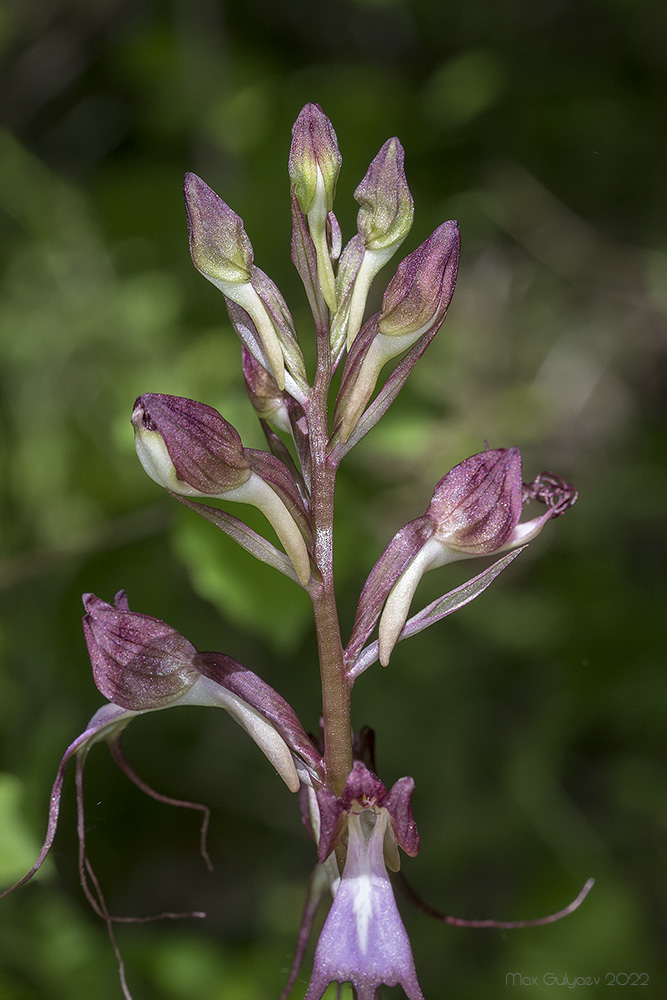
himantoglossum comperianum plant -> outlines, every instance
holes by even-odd
[[[66,766],[75,760],[80,882],[95,911],[105,920],[118,958],[123,994],[131,997],[113,931],[118,918],[110,913],[86,853],[83,802],[83,769],[90,747],[104,740],[129,779],[160,801],[203,811],[201,854],[210,865],[205,843],[208,809],[155,792],[134,771],[122,753],[122,732],[138,716],[186,704],[224,708],[257,744],[291,792],[298,792],[303,822],[317,849],[292,970],[282,995],[285,1000],[296,981],[317,909],[327,900],[330,908],[316,946],[307,1000],[319,1000],[330,983],[352,983],[358,1000],[374,1000],[382,984],[401,985],[409,1000],[422,1000],[410,944],[396,904],[389,872],[399,871],[401,851],[414,858],[420,845],[411,807],[414,780],[404,776],[388,790],[375,773],[370,730],[352,731],[351,700],[356,679],[378,661],[387,666],[395,646],[477,598],[553,517],[563,514],[577,499],[577,492],[558,476],[544,473],[524,484],[519,449],[488,447],[450,469],[437,484],[427,510],[398,530],[367,576],[347,643],[341,639],[334,578],[334,494],[339,464],[384,415],[445,320],[455,286],[460,245],[458,223],[449,220],[400,262],[384,293],[379,311],[365,319],[367,297],[374,279],[407,239],[414,218],[401,144],[393,137],[381,148],[354,194],[359,206],[356,233],[343,249],[333,205],[341,158],[332,124],[318,106],[309,104],[297,116],[289,158],[292,222],[291,257],[304,285],[313,318],[317,365],[310,378],[289,308],[273,281],[258,267],[241,218],[198,176],[187,174],[185,188],[190,248],[195,267],[223,293],[232,326],[242,343],[242,374],[269,448],[245,448],[237,431],[211,406],[185,398],[148,393],[135,400],[132,416],[138,456],[147,474],[174,497],[307,592],[313,607],[323,704],[314,707],[310,725],[320,720],[318,739],[309,736],[289,704],[258,675],[222,652],[201,652],[171,625],[132,610],[122,590],[111,604],[91,594],[84,595],[84,632],[96,685],[107,700],[64,753],[52,791],[47,836],[35,865],[12,889],[27,882],[43,864],[54,840]],[[421,575],[457,560],[497,557],[480,572],[427,606],[412,612]],[[550,922],[575,910],[590,887],[590,881],[568,907],[547,917],[525,922],[465,921],[425,908],[443,921],[460,925],[514,927]],[[274,542],[243,523],[243,504],[256,506],[272,527]],[[542,504],[542,512],[521,521],[527,503]]]

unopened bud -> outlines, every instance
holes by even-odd
[[[132,416],[137,454],[146,473],[161,486],[185,496],[219,496],[244,484],[252,474],[238,432],[213,407],[185,398],[159,394],[147,393],[136,400]]]
[[[457,222],[451,221],[442,225],[416,250],[401,262],[384,295],[381,312],[366,323],[360,335],[372,330],[373,336],[363,350],[349,355],[336,408],[335,424],[344,443],[358,422],[375,388],[380,371],[387,362],[406,351],[422,338],[434,336],[444,319],[455,288],[460,244]]]
[[[253,263],[253,248],[243,226],[243,221],[203,180],[193,173],[186,173],[184,190],[191,255],[196,268],[214,283],[241,283],[250,280],[250,269]]]
[[[200,677],[194,662],[197,651],[189,641],[169,625],[150,616],[129,611],[123,591],[117,597],[113,607],[92,594],[83,595],[83,601],[86,613],[83,619],[83,628],[96,686],[105,697],[123,708],[138,712],[163,708],[183,696]]]
[[[332,125],[319,106],[310,103],[302,109],[293,127],[293,135],[288,164],[291,188],[306,219],[317,257],[318,279],[324,299],[332,313],[336,308],[335,286],[330,247],[331,221],[328,217],[332,211],[336,185],[342,161]]]
[[[270,313],[254,285],[257,281],[253,259],[253,248],[245,232],[241,218],[202,180],[194,174],[187,173],[184,188],[191,255],[196,268],[223,293],[226,298],[245,309],[254,323],[260,341],[280,388],[284,388],[284,358],[275,326]]]
[[[487,450],[467,459],[449,472],[437,485],[425,516],[433,521],[434,533],[417,552],[388,595],[379,625],[379,656],[382,664],[386,665],[406,621],[414,593],[424,572],[457,560],[506,551],[527,543],[538,534],[549,519],[561,514],[577,500],[576,490],[557,476],[542,474],[532,485],[523,486],[520,450],[515,448]],[[546,513],[520,524],[523,502],[532,499],[547,504]]]
[[[426,513],[432,517],[436,525],[435,539],[462,555],[482,555],[497,551],[505,545],[519,521],[522,508],[522,483],[521,456],[518,448],[488,450],[466,459],[450,471],[437,485]]]
[[[414,209],[404,170],[404,151],[398,139],[390,138],[382,147],[370,165],[366,175],[353,194],[360,207],[357,218],[357,228],[364,241],[365,249],[374,251],[397,248],[407,236],[412,226]]]
[[[354,193],[355,200],[360,204],[357,220],[357,227],[364,246],[364,255],[356,277],[350,301],[347,325],[347,343],[349,349],[361,326],[369,290],[375,277],[404,241],[411,228],[414,214],[413,202],[404,172],[404,151],[398,139],[392,138],[386,142],[372,162],[365,177]]]
[[[382,336],[415,339],[442,322],[454,291],[460,246],[460,237],[456,221],[451,221],[443,224],[419,247],[401,262],[384,295],[378,328]]]
[[[338,148],[336,134],[330,121],[317,104],[307,104],[300,113],[292,129],[292,140],[288,165],[291,187],[295,194],[303,213],[307,215],[311,212],[317,199],[322,197],[326,215],[332,209],[337,181],[340,171],[342,159]]]
[[[272,525],[295,569],[300,582],[305,586],[310,577],[310,559],[303,536],[294,518],[281,498],[268,482],[254,472],[237,432],[215,409],[204,404],[179,397],[145,394],[136,401],[132,417],[138,456],[147,474],[159,484],[177,494],[187,497],[208,497],[250,504],[260,509]]]

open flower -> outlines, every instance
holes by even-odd
[[[330,982],[352,982],[359,1000],[374,1000],[377,988],[382,984],[402,986],[409,1000],[423,1000],[416,973],[409,940],[397,908],[386,865],[395,870],[399,867],[398,845],[412,857],[419,851],[419,838],[410,807],[414,783],[411,778],[401,778],[388,793],[381,781],[361,762],[356,761],[341,796],[336,797],[324,787],[317,792],[320,817],[319,855],[322,862],[343,837],[348,841],[345,866],[315,951],[314,968],[305,1000],[319,1000]]]

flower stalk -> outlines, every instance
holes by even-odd
[[[437,484],[427,510],[400,528],[377,559],[359,596],[354,624],[346,645],[341,635],[334,563],[334,514],[339,464],[384,415],[444,322],[456,284],[460,239],[457,222],[443,222],[424,243],[406,255],[387,285],[380,312],[364,321],[370,285],[410,234],[414,207],[405,175],[403,149],[395,137],[384,143],[354,195],[359,205],[357,232],[344,249],[332,204],[342,161],[333,127],[319,105],[308,104],[295,122],[288,164],[293,228],[290,250],[312,312],[317,365],[310,381],[290,310],[273,281],[258,266],[241,218],[200,178],[189,172],[184,183],[190,250],[195,267],[224,294],[232,329],[242,342],[242,379],[267,441],[267,451],[245,447],[236,429],[211,405],[177,396],[146,392],[135,401],[132,416],[138,458],[148,476],[189,509],[307,592],[312,605],[322,697],[310,720],[313,731],[320,720],[320,743],[309,736],[289,704],[259,676],[224,652],[203,651],[166,622],[132,611],[122,590],[111,605],[92,594],[84,595],[84,632],[95,684],[106,701],[63,754],[52,791],[46,838],[35,865],[11,890],[33,878],[53,846],[67,764],[75,760],[81,888],[104,921],[118,960],[122,994],[132,1000],[112,925],[122,918],[111,915],[86,853],[83,784],[84,763],[93,744],[106,741],[116,762],[132,782],[157,801],[204,812],[200,852],[211,868],[206,846],[208,807],[155,792],[138,776],[124,756],[120,737],[128,724],[144,714],[187,705],[222,708],[255,743],[290,792],[298,792],[304,826],[315,843],[317,863],[310,882],[294,963],[281,999],[286,999],[296,981],[319,904],[330,896],[330,908],[317,944],[306,1000],[320,1000],[330,983],[352,982],[357,1000],[377,1000],[382,985],[401,986],[409,1000],[423,1000],[408,936],[399,913],[388,871],[399,872],[402,852],[414,859],[420,846],[412,810],[413,778],[403,776],[388,791],[375,773],[372,730],[353,731],[352,697],[355,680],[377,661],[386,666],[398,644],[476,600],[550,520],[563,514],[577,499],[576,489],[550,472],[524,484],[519,448],[488,448],[454,466]],[[494,563],[428,605],[412,613],[423,574],[459,560],[498,555]],[[548,922],[574,912],[590,886],[565,910],[531,922],[463,921],[422,905],[442,922],[508,928]],[[263,513],[280,545],[227,511],[227,504],[251,504]],[[521,522],[526,503],[540,503],[546,511]],[[333,376],[343,367],[335,394]]]

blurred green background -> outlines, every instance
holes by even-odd
[[[394,408],[344,465],[339,494],[338,550],[341,616],[347,630],[367,571],[394,532],[427,506],[433,485],[452,465],[484,446],[521,446],[527,480],[547,468],[576,483],[581,497],[475,604],[397,649],[389,669],[374,668],[357,683],[354,722],[377,729],[378,769],[385,783],[413,774],[422,853],[403,870],[431,904],[461,916],[520,920],[564,907],[592,874],[598,883],[579,913],[554,926],[508,933],[448,928],[403,906],[425,997],[492,998],[505,994],[507,973],[538,977],[531,998],[563,995],[542,976],[600,977],[601,986],[577,986],[576,997],[593,997],[631,972],[649,974],[645,996],[664,996],[667,678],[664,669],[666,439],[667,166],[667,9],[661,0],[488,0],[456,5],[423,0],[346,0],[340,3],[195,0],[5,0],[0,6],[0,282],[0,596],[0,881],[7,886],[31,865],[43,836],[49,792],[60,754],[99,705],[79,625],[82,591],[109,599],[125,586],[133,608],[169,621],[202,649],[221,648],[260,673],[293,703],[307,729],[318,726],[319,694],[307,601],[288,581],[254,562],[148,481],[135,458],[129,420],[133,399],[146,390],[191,396],[218,407],[251,446],[262,445],[240,378],[239,351],[219,295],[190,265],[180,191],[184,170],[199,172],[244,218],[258,264],[281,285],[306,343],[311,332],[305,297],[290,263],[287,158],[291,125],[304,102],[318,101],[335,124],[344,163],[335,207],[347,241],[355,229],[354,189],[387,136],[400,136],[417,213],[406,254],[446,218],[459,218],[463,242],[458,288],[445,326]],[[91,754],[87,775],[88,848],[113,913],[142,915],[166,909],[207,910],[208,920],[118,928],[135,1000],[276,1000],[286,978],[313,853],[292,798],[241,731],[222,713],[182,709],[139,719],[126,734],[126,751],[137,770],[162,791],[210,804],[212,877],[197,856],[197,818],[144,798],[116,771],[104,747]],[[121,996],[112,949],[77,886],[73,783],[69,778],[55,850],[38,881],[0,902],[0,1000],[111,1000]],[[424,604],[463,578],[455,568],[430,574],[419,591]],[[293,996],[304,997],[308,966]]]

